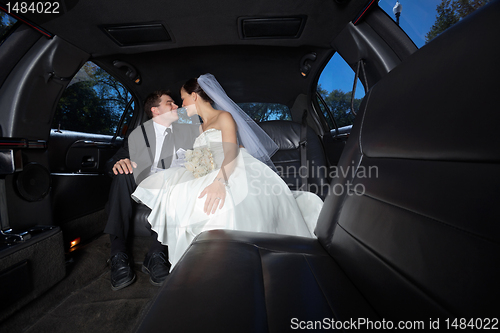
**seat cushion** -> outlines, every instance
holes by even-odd
[[[331,325],[331,320],[349,320],[352,313],[373,320],[380,319],[344,274],[336,262],[326,253],[317,240],[301,237],[221,230],[204,232],[197,237],[167,280],[141,324],[140,332],[225,332],[275,332],[302,327],[309,322],[319,321],[324,325]]]

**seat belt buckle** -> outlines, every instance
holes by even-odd
[[[299,142],[299,146],[302,146],[300,147],[305,146],[303,147],[307,146],[307,140],[304,140]]]

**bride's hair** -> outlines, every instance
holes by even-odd
[[[203,100],[211,103],[212,104],[214,103],[212,99],[206,94],[200,86],[197,80],[197,78],[192,78],[187,81],[182,87],[188,94],[190,94],[194,92],[198,94]]]
[[[200,76],[195,82],[188,82],[193,85],[192,89],[199,87],[200,91],[206,93],[207,97],[214,101],[213,107],[218,110],[223,110],[229,112],[232,116],[237,126],[238,140],[252,156],[267,164],[273,170],[277,170],[271,160],[271,156],[278,150],[278,146],[259,125],[244,112],[232,99],[228,97],[224,90],[212,74],[208,73]],[[189,87],[187,87],[186,92],[190,92]]]

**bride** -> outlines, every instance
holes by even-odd
[[[135,200],[148,206],[152,210],[148,220],[153,230],[158,233],[158,241],[168,246],[169,259],[173,268],[196,235],[206,230],[225,229],[283,234],[310,237],[314,237],[313,231],[323,203],[319,197],[309,192],[291,192],[285,182],[273,171],[274,167],[270,158],[278,148],[271,138],[228,97],[213,75],[205,74],[196,79],[192,79],[186,82],[181,89],[181,98],[189,116],[199,115],[204,122],[200,127],[200,135],[196,138],[193,151],[187,151],[184,167],[173,167],[152,175],[139,184],[132,196]]]

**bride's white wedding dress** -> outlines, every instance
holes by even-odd
[[[241,148],[236,161],[236,166],[229,178],[225,203],[222,209],[217,209],[216,213],[208,215],[203,212],[206,196],[198,198],[201,192],[214,181],[224,158],[221,130],[209,129],[195,139],[194,147],[209,146],[217,169],[202,177],[196,179],[191,172],[182,167],[170,168],[150,176],[143,181],[132,195],[135,200],[144,204],[152,210],[148,220],[153,230],[158,233],[158,241],[168,246],[169,259],[173,268],[192,241],[201,231],[221,229],[262,232],[310,237],[315,237],[313,233],[323,202],[318,196],[309,192],[291,192],[285,182],[265,164],[250,155],[245,149]]]

